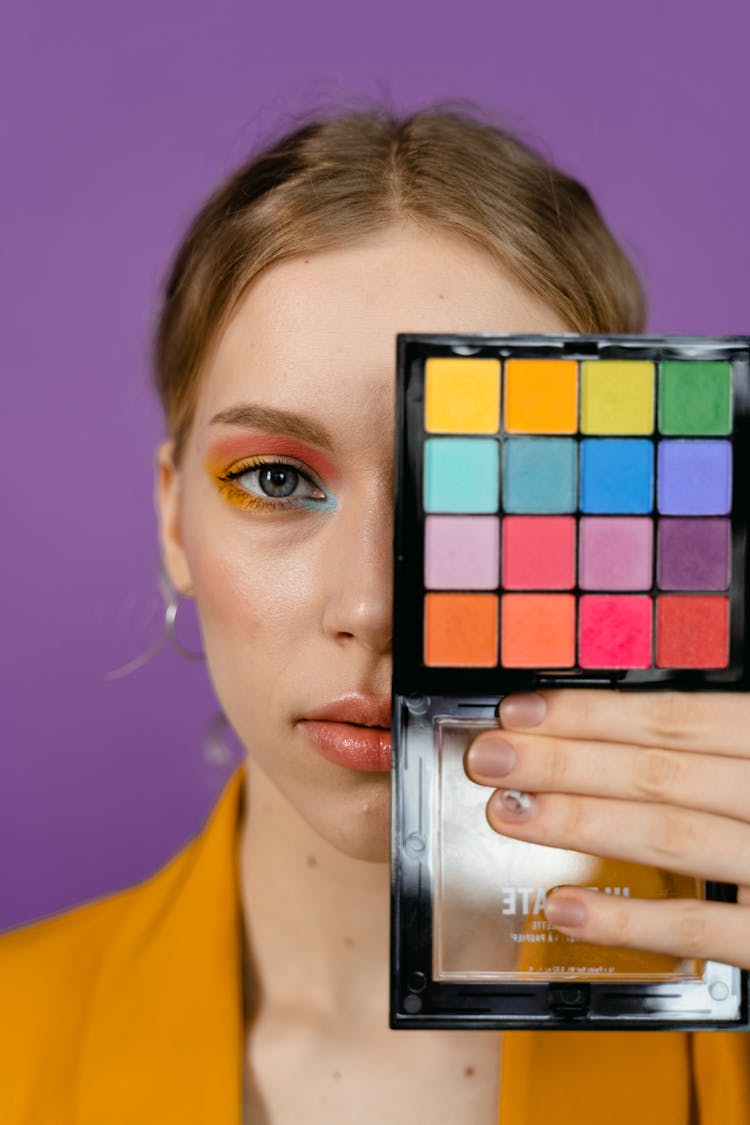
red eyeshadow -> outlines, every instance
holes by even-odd
[[[657,599],[656,623],[657,640],[656,645],[656,666],[663,668],[726,668],[729,663],[729,598],[718,596],[663,595]]]
[[[229,462],[247,457],[269,455],[288,456],[305,463],[318,475],[328,481],[337,481],[341,475],[330,459],[318,449],[299,439],[281,434],[253,431],[235,434],[211,445],[208,455],[209,461]]]

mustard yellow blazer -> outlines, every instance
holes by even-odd
[[[242,934],[237,871],[239,834],[243,815],[244,769],[240,766],[231,777],[203,829],[170,862],[143,883],[0,936],[0,1125],[241,1125],[244,1034],[242,1007]],[[742,1033],[612,1032],[512,1032],[505,1035],[498,1121],[503,1125],[635,1125],[746,1125],[750,1120],[750,1036]]]

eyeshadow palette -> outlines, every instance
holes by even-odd
[[[483,812],[487,791],[467,780],[462,753],[479,730],[496,726],[496,708],[506,692],[546,687],[600,686],[639,689],[748,690],[747,632],[750,343],[746,338],[598,336],[407,335],[398,339],[394,625],[394,733],[392,1026],[639,1026],[735,1026],[747,1016],[744,973],[730,967],[576,946],[553,931],[542,914],[545,891],[563,881],[646,897],[723,897],[732,890],[650,869],[502,839],[487,827]]]
[[[507,689],[541,679],[583,677],[641,686],[651,683],[743,683],[746,608],[744,582],[731,581],[746,570],[746,528],[732,496],[747,472],[747,451],[740,441],[747,405],[747,352],[742,343],[643,339],[519,338],[468,346],[437,338],[401,337],[403,377],[400,514],[401,548],[397,562],[400,633],[396,677],[406,690],[497,686],[499,672]]]

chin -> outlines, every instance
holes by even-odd
[[[336,851],[351,858],[372,863],[388,863],[390,851],[390,775],[380,775],[360,791],[343,795],[339,793],[317,800],[314,812],[298,807],[299,811],[314,831]]]

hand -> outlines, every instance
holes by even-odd
[[[500,708],[501,729],[482,733],[466,751],[465,770],[475,782],[495,788],[487,803],[487,820],[497,833],[531,842],[650,865],[677,873],[738,885],[737,904],[689,899],[644,900],[606,895],[571,886],[556,890],[547,898],[546,919],[560,931],[588,942],[719,961],[750,969],[750,696],[735,693],[673,692],[634,693],[579,689],[507,696]]]

